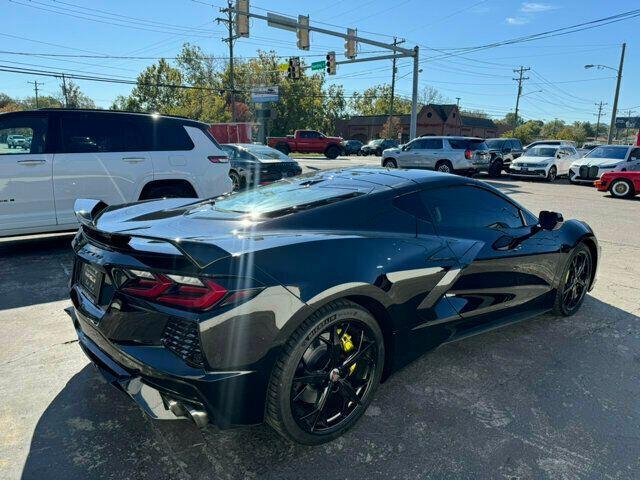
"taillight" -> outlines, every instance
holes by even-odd
[[[119,269],[118,274],[114,275],[117,279],[118,286],[125,293],[152,301],[180,308],[195,310],[207,310],[219,303],[226,297],[233,298],[244,298],[240,290],[231,293],[223,286],[211,279],[130,269]],[[224,301],[225,305],[238,302],[234,301]],[[255,291],[249,298],[255,295]]]
[[[471,149],[466,149],[465,152],[465,159],[472,159],[473,155],[473,153]]]
[[[228,163],[228,157],[226,156],[207,156],[208,160],[212,163]]]

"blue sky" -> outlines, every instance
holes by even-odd
[[[273,1],[251,0],[252,11],[264,14],[264,8],[288,14],[309,14],[312,21],[357,28],[362,36],[390,41],[393,34],[406,39],[405,46],[421,45],[420,86],[433,86],[453,102],[460,96],[462,107],[486,111],[497,118],[514,109],[516,89],[512,69],[522,65],[530,67],[521,104],[521,114],[526,118],[595,121],[596,102],[603,101],[609,104],[605,111],[610,112],[615,84],[615,71],[584,69],[585,64],[602,64],[618,68],[621,42],[628,42],[619,108],[635,108],[635,114],[640,115],[639,73],[640,17],[573,34],[513,45],[435,60],[442,50],[479,45],[541,32],[603,17],[640,7],[637,0],[557,0],[529,2],[498,0],[455,0],[447,2],[429,0]],[[226,56],[229,51],[221,39],[225,30],[213,21],[219,13],[212,5],[222,5],[224,0],[167,0],[145,1],[103,0],[0,0],[3,27],[0,33],[1,51],[89,55],[175,56],[185,40],[198,45],[211,55]],[[154,60],[30,57],[0,53],[0,65],[133,78]],[[254,56],[258,49],[273,49],[280,55],[318,55],[308,60],[322,59],[328,50],[335,50],[344,60],[342,39],[311,33],[311,51],[303,52],[295,48],[295,33],[268,27],[264,21],[251,20],[251,38],[236,42],[237,56]],[[338,74],[329,81],[344,85],[347,93],[391,80],[391,61],[338,66]],[[45,95],[59,90],[56,79],[0,72],[0,91],[19,97],[31,95],[34,87],[26,82],[36,80],[46,83],[40,89]],[[130,86],[78,80],[81,88],[101,106],[109,106],[116,95],[129,93]],[[411,59],[403,59],[398,62],[397,92],[408,97],[411,91]],[[146,19],[144,24],[138,24],[110,14]],[[361,52],[379,50],[375,47],[360,45]]]

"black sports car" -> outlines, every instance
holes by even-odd
[[[170,199],[111,206],[92,200],[79,200],[75,208],[82,226],[73,242],[76,259],[71,283],[72,315],[81,346],[110,382],[127,393],[152,417],[163,419],[190,418],[199,426],[212,422],[222,427],[266,421],[287,439],[306,444],[318,444],[335,438],[350,428],[365,411],[381,379],[436,346],[548,311],[567,316],[576,312],[594,281],[599,258],[598,242],[587,224],[544,210],[538,218],[491,186],[473,179],[426,171],[353,168],[298,177],[240,193],[202,201]]]

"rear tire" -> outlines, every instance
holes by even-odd
[[[393,159],[385,159],[383,163],[383,167],[388,168],[398,168],[397,165],[396,161]]]
[[[617,179],[612,182],[609,188],[610,194],[615,198],[632,198],[635,194],[635,190],[633,184],[629,181],[625,179]]]
[[[440,160],[442,161],[438,161],[435,167],[435,170],[439,172],[453,174],[454,170],[452,165],[450,161],[446,160]]]
[[[561,281],[558,289],[556,295],[553,308],[553,313],[561,316],[570,316],[576,313],[583,302],[591,282],[591,276],[593,265],[593,260],[590,249],[583,243],[581,243],[576,246],[571,254],[563,271]]]
[[[328,147],[325,151],[325,157],[326,157],[330,159],[336,159],[340,154],[341,153],[340,148],[334,145]]]
[[[277,144],[275,148],[285,155],[289,155],[289,154],[291,151],[289,146],[285,143],[279,143],[281,144]]]
[[[267,391],[265,421],[285,438],[291,441],[307,445],[318,445],[335,439],[350,429],[363,414],[371,401],[380,381],[384,362],[384,340],[379,325],[370,312],[359,305],[346,300],[337,300],[321,308],[302,323],[291,336],[284,347],[284,351],[274,366]],[[345,349],[343,333],[353,332],[351,349],[358,348],[352,353]],[[345,360],[359,352],[364,352],[352,366]]]

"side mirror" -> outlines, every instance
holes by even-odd
[[[557,212],[547,211],[541,211],[538,218],[540,227],[544,230],[554,230],[558,224],[564,221],[562,214]]]

